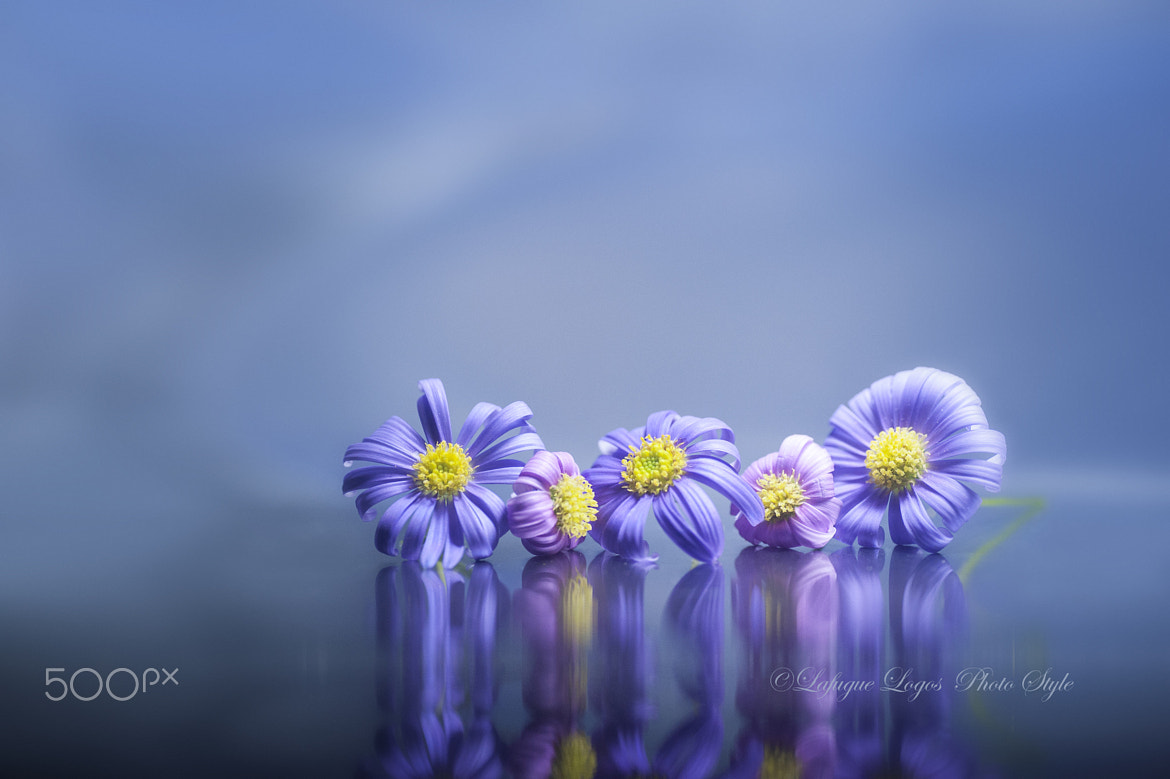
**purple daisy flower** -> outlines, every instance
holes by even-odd
[[[836,491],[843,504],[837,523],[836,538],[846,543],[859,542],[861,546],[876,548],[883,545],[882,516],[888,513],[891,540],[900,545],[915,544],[934,553],[951,541],[954,534],[977,510],[982,500],[967,484],[977,484],[995,493],[999,489],[1006,450],[1004,435],[990,429],[976,393],[960,378],[940,370],[920,367],[880,379],[838,408],[830,420],[831,430],[824,444],[835,464]],[[931,512],[943,523],[938,527]]]
[[[590,533],[606,550],[630,559],[653,560],[643,536],[644,523],[651,511],[669,538],[689,555],[702,562],[713,562],[722,551],[723,527],[718,512],[700,485],[711,487],[738,506],[749,523],[758,524],[765,516],[759,497],[738,474],[739,456],[731,429],[718,419],[681,416],[672,410],[652,413],[645,426],[630,430],[619,428],[606,435],[599,443],[602,454],[584,475],[593,485],[599,505],[597,520]]]
[[[755,489],[765,508],[765,521],[754,525],[735,506],[732,513],[736,515],[735,527],[748,542],[782,548],[807,547],[819,549],[833,538],[842,502],[834,496],[833,463],[828,453],[807,435],[792,435],[784,439],[778,451],[756,461],[745,470],[743,477]]]
[[[511,532],[522,540],[523,546],[534,554],[549,555],[574,548],[581,543],[596,517],[598,505],[592,487],[582,474],[570,454],[562,452],[537,451],[521,472],[513,487],[514,494],[507,502],[507,516]]]
[[[407,422],[396,416],[387,421],[371,436],[345,450],[346,465],[358,460],[375,464],[350,470],[342,481],[345,495],[357,494],[356,507],[364,522],[375,518],[377,503],[396,498],[383,513],[375,534],[375,546],[384,553],[418,561],[427,569],[440,561],[448,568],[460,562],[466,548],[476,560],[491,555],[503,530],[506,503],[484,484],[512,484],[519,476],[523,463],[510,457],[524,451],[544,449],[542,441],[528,422],[533,413],[520,401],[503,408],[487,403],[478,403],[466,419],[457,437],[453,436],[445,389],[438,379],[421,380],[418,410],[425,436],[420,436]]]

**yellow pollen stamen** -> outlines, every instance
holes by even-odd
[[[794,779],[802,775],[802,766],[793,751],[783,750],[775,746],[766,746],[762,763],[758,776],[762,779]]]
[[[870,472],[869,480],[879,488],[892,493],[902,492],[914,485],[927,469],[926,437],[908,427],[894,427],[885,430],[874,437],[866,454],[865,463]]]
[[[683,475],[687,461],[685,451],[673,441],[667,433],[656,438],[643,437],[639,448],[630,447],[630,453],[621,461],[624,468],[622,475],[623,486],[630,492],[640,496],[647,494],[658,494],[667,490],[676,479]]]
[[[795,513],[797,508],[807,501],[801,486],[794,473],[784,473],[780,474],[766,473],[757,480],[757,493],[765,506],[765,521],[784,521],[790,519]]]
[[[464,490],[473,472],[470,456],[458,444],[441,441],[437,445],[427,444],[425,452],[421,454],[415,466],[414,481],[417,488],[423,493],[447,503]]]
[[[554,779],[590,779],[595,775],[597,764],[597,759],[589,738],[580,732],[575,732],[563,738],[557,745],[550,775]]]
[[[562,631],[567,642],[577,648],[587,648],[591,642],[593,630],[594,612],[592,587],[584,576],[578,574],[571,577],[562,591],[561,606]]]
[[[552,499],[557,528],[563,533],[574,538],[583,538],[591,528],[592,523],[596,518],[598,506],[592,487],[583,476],[564,474],[558,482],[548,490]]]

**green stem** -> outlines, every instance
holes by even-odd
[[[1020,516],[1002,531],[975,551],[967,562],[963,565],[958,574],[961,582],[966,585],[973,570],[986,554],[999,545],[1027,523],[1041,513],[1046,506],[1046,501],[1040,497],[1030,497],[1026,498],[990,498],[983,501],[984,506],[1016,506],[1028,508]]]

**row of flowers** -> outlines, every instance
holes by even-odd
[[[377,525],[374,542],[380,551],[430,565],[455,566],[467,554],[478,560],[490,556],[504,533],[513,532],[533,554],[552,554],[575,547],[589,534],[607,551],[632,560],[655,560],[642,531],[652,515],[668,537],[691,557],[704,563],[716,560],[723,550],[724,524],[705,487],[728,499],[735,528],[748,542],[784,548],[820,548],[833,539],[874,549],[884,545],[883,519],[894,542],[938,552],[976,511],[982,500],[971,486],[998,492],[1006,450],[1004,436],[990,428],[977,395],[961,378],[937,369],[919,367],[877,380],[835,411],[823,446],[805,434],[786,437],[777,450],[742,469],[733,431],[722,420],[657,411],[640,428],[616,428],[599,441],[601,455],[583,472],[569,453],[548,451],[530,422],[533,412],[521,401],[502,408],[486,402],[475,406],[456,435],[441,380],[422,380],[418,408],[422,435],[397,415],[345,453],[346,464],[370,463],[347,472],[342,485],[364,521],[378,517],[379,506],[389,501]],[[510,485],[513,495],[505,502],[491,485]]]

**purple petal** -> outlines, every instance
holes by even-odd
[[[379,551],[392,556],[396,554],[395,545],[402,528],[412,520],[426,522],[427,516],[434,511],[436,501],[417,492],[391,504],[384,513],[377,526],[375,533],[375,546]]]
[[[492,491],[473,482],[467,485],[464,495],[498,528],[506,528],[506,508],[504,500]]]
[[[623,468],[620,461],[610,456],[601,455],[583,475],[596,488],[620,486],[622,479]]]
[[[997,458],[997,462],[1002,463],[1006,453],[1006,443],[1002,433],[984,428],[978,428],[961,432],[937,443],[929,440],[927,446],[929,462],[932,466],[935,462],[965,455],[990,454]]]
[[[604,549],[625,558],[642,561],[658,559],[656,555],[650,555],[648,545],[643,538],[644,526],[651,507],[651,499],[647,497],[637,497],[627,493],[623,493],[615,499],[604,502],[598,497],[599,507],[597,520],[593,525],[590,533]]]
[[[545,534],[521,539],[523,546],[530,552],[537,555],[553,555],[575,546],[572,542],[578,540],[554,530]]]
[[[614,456],[620,461],[629,452],[631,447],[636,449],[639,445],[641,437],[641,427],[636,432],[622,428],[618,428],[605,435],[598,443],[599,449],[602,455]]]
[[[826,448],[830,448],[830,443],[839,446],[844,454],[848,453],[863,458],[871,441],[880,431],[865,418],[849,406],[841,405],[834,413],[830,419],[831,431],[825,444]]]
[[[481,484],[502,484],[509,485],[514,483],[519,477],[522,472],[523,463],[517,460],[498,460],[491,464],[493,468],[481,470],[477,469],[473,474],[472,483]]]
[[[656,519],[668,537],[688,555],[701,562],[711,562],[718,558],[723,548],[723,528],[717,511],[705,493],[696,485],[686,480],[680,480],[674,484],[670,490],[654,499],[653,508]]]
[[[835,537],[848,545],[857,540],[860,546],[871,548],[881,548],[884,542],[884,532],[881,527],[881,522],[890,502],[888,494],[875,490],[859,490],[855,498],[858,502],[850,504],[842,495],[843,507],[837,521]]]
[[[493,414],[500,411],[500,407],[491,403],[479,402],[472,410],[461,427],[456,443],[466,450],[473,437]]]
[[[898,544],[916,544],[927,551],[936,552],[942,549],[952,540],[953,536],[937,527],[930,519],[925,507],[920,498],[911,490],[891,499],[889,507],[889,522],[891,539]]]
[[[356,468],[346,473],[343,479],[342,492],[348,496],[361,490],[382,485],[393,484],[400,482],[413,483],[413,469],[407,469],[394,466],[374,465]]]
[[[731,461],[733,467],[738,467],[739,459],[739,451],[735,444],[727,440],[716,438],[712,438],[687,445],[686,452],[688,456],[702,455],[717,459],[727,459]]]
[[[542,451],[544,447],[541,437],[530,428],[516,435],[503,439],[493,446],[478,453],[473,459],[473,464],[477,467],[491,467],[491,463],[497,460],[509,457],[523,451]]]
[[[507,433],[517,428],[528,427],[526,423],[532,416],[532,412],[525,403],[517,401],[490,414],[487,419],[482,431],[472,442],[466,450],[473,460],[477,460],[481,452],[490,446]]]
[[[915,486],[913,490],[925,503],[939,515],[948,530],[953,534],[976,512],[981,503],[980,497],[972,490],[951,477],[929,470]]]
[[[651,438],[657,438],[662,435],[670,433],[676,421],[680,418],[677,412],[667,410],[652,413],[647,421],[645,428],[645,436]]]
[[[417,403],[419,415],[427,442],[437,444],[441,441],[451,441],[451,430],[450,415],[445,390],[441,381],[437,379],[427,379],[419,382],[419,388],[422,394]]]
[[[509,529],[515,535],[523,539],[537,536],[555,530],[556,519],[551,498],[547,492],[542,490],[527,492],[515,495],[507,501],[506,508]]]
[[[376,513],[374,507],[381,502],[412,491],[414,487],[412,479],[405,483],[397,481],[369,488],[362,492],[356,497],[355,505],[360,517],[364,521],[370,521]]]
[[[401,531],[399,554],[403,559],[412,560],[419,560],[427,539],[432,531],[432,525],[440,524],[444,526],[442,532],[446,536],[446,505],[435,501],[431,511],[417,511],[411,518],[409,522],[405,522]],[[437,552],[431,564],[437,561]]]
[[[720,419],[708,417],[702,418],[687,416],[678,418],[673,425],[672,437],[676,440],[685,442],[689,444],[710,441],[720,440],[731,444],[735,442],[734,434],[730,427]],[[738,461],[738,450],[734,457]]]
[[[475,502],[461,495],[450,501],[457,515],[457,520],[464,533],[468,550],[474,559],[483,559],[491,555],[498,541],[498,533],[497,522],[487,515]]]
[[[731,466],[720,460],[703,457],[696,457],[688,460],[686,468],[687,475],[715,490],[729,500],[751,524],[757,524],[764,520],[764,507],[756,491]]]
[[[991,492],[999,492],[1001,483],[1003,467],[1002,463],[991,460],[965,459],[946,460],[931,464],[930,472],[935,472],[963,480],[973,482],[984,487]]]
[[[529,481],[544,489],[548,489],[560,481],[560,477],[566,472],[559,455],[565,454],[558,451],[550,451],[542,450],[532,455],[519,476],[519,481]],[[577,474],[577,463],[572,463],[572,457],[568,457],[572,468]]]
[[[425,445],[418,450],[410,451],[402,451],[389,447],[382,443],[374,442],[367,438],[362,442],[350,445],[346,450],[344,460],[347,464],[356,461],[376,463],[391,467],[396,467],[405,469],[413,467],[419,456],[419,452],[425,450]]]

